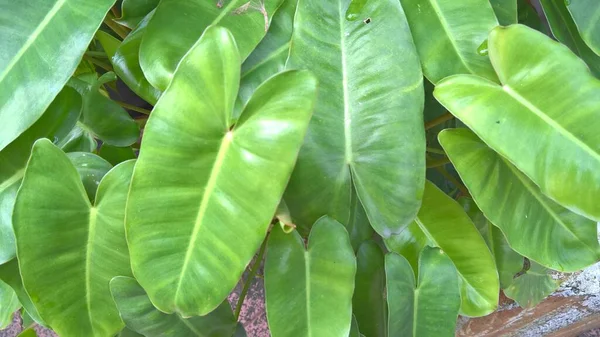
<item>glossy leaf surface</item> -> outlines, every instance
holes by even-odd
[[[600,55],[600,30],[597,28],[600,23],[600,3],[594,0],[576,0],[574,1],[569,1],[567,7],[578,29],[580,35],[589,47],[598,55]]]
[[[0,150],[4,148],[38,120],[62,88],[76,68],[83,54],[110,7],[114,4],[115,0],[34,0],[26,2],[14,1],[3,1],[0,13],[0,40],[3,41],[0,51]]]
[[[235,286],[245,268],[264,238],[290,175],[310,119],[316,91],[316,80],[307,72],[290,71],[276,75],[257,90],[234,125],[232,113],[239,83],[240,59],[232,35],[224,28],[214,27],[209,29],[183,60],[170,85],[154,109],[147,124],[128,202],[127,229],[133,270],[137,279],[158,309],[166,313],[178,312],[184,317],[207,314],[218,306]]]
[[[121,6],[121,18],[115,21],[131,29],[133,29],[153,10],[158,6],[160,0],[123,0]]]
[[[577,27],[566,6],[566,1],[544,0],[540,0],[543,10],[551,29],[552,33],[556,39],[567,46],[584,61],[585,61],[591,70],[597,77],[600,76],[600,56],[593,51],[586,43],[580,35]],[[595,7],[590,7],[586,10],[591,13]],[[599,30],[597,24],[594,30]]]
[[[123,41],[117,50],[115,54],[111,59],[115,72],[124,83],[134,92],[149,103],[155,105],[161,95],[160,91],[152,86],[145,77],[140,65],[139,56],[140,46],[148,23],[153,15],[153,11],[147,15]]]
[[[487,218],[502,230],[512,248],[523,255],[553,269],[572,272],[592,264],[600,259],[600,246],[596,237],[596,222],[573,213],[557,204],[545,196],[536,185],[507,160],[492,150],[472,132],[466,129],[444,130],[440,135],[439,139],[474,199]]]
[[[486,39],[491,29],[498,25],[494,12],[488,0],[401,0],[420,58],[424,74],[434,84],[448,76],[458,74],[476,74],[497,82],[496,76],[482,45]]]
[[[112,165],[104,159],[92,153],[80,152],[73,152],[67,154],[78,173],[85,189],[88,197],[91,202],[94,201],[97,189],[103,177],[112,167]]]
[[[378,337],[387,337],[387,323],[388,319],[387,310],[387,303],[385,297],[385,289],[386,285],[384,259],[384,253],[377,243],[371,240],[363,243],[360,247],[357,253],[357,267],[353,300],[353,313],[356,318],[360,332],[367,336]]]
[[[109,292],[108,283],[113,276],[131,274],[124,233],[124,218],[126,197],[134,161],[126,162],[114,168],[103,179],[98,189],[95,205],[91,204],[76,169],[64,153],[47,140],[43,139],[35,143],[16,202],[13,216],[20,270],[25,288],[39,313],[53,330],[61,336],[111,336],[117,333],[123,326]]]
[[[223,302],[217,309],[206,316],[185,319],[177,314],[166,314],[155,308],[142,287],[131,277],[115,277],[110,283],[110,289],[121,316],[127,327],[147,337],[231,337],[236,326],[236,322],[228,302]]]
[[[21,305],[15,293],[11,287],[2,281],[0,279],[0,330],[5,328],[12,323],[13,314],[21,307]]]
[[[420,256],[419,262],[418,283],[415,279],[415,275],[408,261],[397,253],[388,253],[385,258],[385,268],[387,283],[387,300],[389,311],[389,336],[411,336],[415,337],[428,336],[454,336],[456,321],[461,301],[459,291],[458,278],[451,261],[440,249],[425,247]]]
[[[425,186],[425,194],[423,200],[423,204],[415,221],[423,234],[415,233],[415,240],[403,239],[396,242],[393,237],[385,241],[387,246],[393,252],[403,251],[404,247],[397,244],[407,242],[413,246],[408,249],[412,252],[417,251],[416,244],[423,241],[423,236],[427,237],[427,244],[438,247],[451,259],[457,270],[460,281],[462,303],[461,308],[461,314],[468,316],[482,316],[494,311],[498,303],[499,287],[498,275],[493,257],[481,235],[469,217],[458,203],[445,194],[428,180]],[[409,226],[414,231],[418,230],[416,226]],[[410,235],[401,232],[400,236]]]
[[[318,336],[347,337],[350,331],[352,315],[352,298],[356,268],[356,260],[346,231],[340,223],[329,217],[323,217],[316,222],[312,228],[306,249],[302,237],[295,231],[289,234],[284,233],[280,228],[274,227],[269,239],[265,267],[265,293],[268,324],[272,337],[301,337]]]
[[[28,315],[36,322],[42,325],[47,325],[40,316],[38,312],[24,288],[19,269],[17,260],[16,258],[0,266],[0,281],[2,281],[12,288],[16,295],[18,300],[22,305]],[[5,304],[0,298],[0,307]],[[25,326],[25,318],[23,321],[23,326]]]
[[[500,25],[506,26],[512,24],[516,24],[518,19],[518,11],[517,0],[488,0],[491,4]]]
[[[72,128],[79,116],[81,108],[81,99],[75,90],[65,87],[54,100],[39,120],[10,144],[0,151],[0,264],[5,263],[15,257],[15,246],[12,225],[12,214],[17,191],[20,185],[33,143],[40,138],[46,137],[59,142],[65,136],[65,132]]]
[[[308,68],[318,76],[320,93],[308,133],[286,193],[285,198],[295,222],[300,226],[309,226],[321,216],[327,214],[347,225],[352,211],[351,203],[352,183],[374,230],[385,237],[398,232],[413,219],[420,205],[424,179],[424,133],[422,125],[423,93],[422,77],[415,48],[399,2],[395,0],[367,1],[362,8],[349,7],[351,1],[343,0],[329,1],[308,0],[300,2],[296,11],[291,49],[287,68]],[[362,22],[369,17],[370,23]]]
[[[522,308],[530,308],[535,306],[552,293],[558,288],[559,282],[553,279],[549,272],[550,270],[534,262],[532,262],[529,270],[528,270],[523,274],[514,279],[512,283],[504,292],[506,296],[516,301]]]
[[[600,135],[597,131],[600,126],[600,81],[593,77],[584,63],[569,50],[541,33],[520,25],[494,28],[489,38],[489,52],[492,63],[499,75],[502,86],[472,75],[460,75],[449,78],[439,83],[434,92],[437,99],[493,149],[507,159],[539,186],[541,191],[567,208],[596,220],[600,220],[600,203],[595,199],[600,193]]]
[[[119,46],[122,42],[105,31],[100,30],[96,32],[95,37],[100,43],[106,54],[107,58],[112,58],[116,52]],[[91,73],[97,73],[94,68]],[[84,59],[82,62],[86,62]]]
[[[232,0],[228,1],[214,0],[161,0],[152,19],[148,24],[140,48],[140,64],[149,82],[158,89],[164,91],[171,80],[179,62],[209,25],[216,25],[227,28],[234,36],[242,60],[246,58],[266,34],[273,14],[281,4],[283,0]]]

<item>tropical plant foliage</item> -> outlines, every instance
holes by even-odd
[[[600,4],[597,0],[540,0],[539,12],[526,0],[37,0],[0,2],[0,329],[8,325],[14,312],[22,308],[26,336],[35,336],[34,323],[53,329],[60,337],[165,336],[245,337],[239,315],[249,286],[262,274],[269,330],[273,337],[342,337],[453,336],[458,315],[479,318],[497,309],[500,291],[523,307],[535,306],[558,287],[550,272],[575,272],[600,260],[597,226],[600,214]],[[242,289],[235,304],[227,299],[238,283]]]

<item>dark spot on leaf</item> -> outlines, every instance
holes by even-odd
[[[500,121],[498,120],[497,119],[496,124],[500,124]]]
[[[371,23],[371,18],[370,17],[366,19],[363,21],[366,25],[367,24]]]

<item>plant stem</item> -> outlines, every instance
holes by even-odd
[[[426,164],[426,167],[429,168],[433,168],[442,166],[446,164],[450,163],[450,161],[448,157],[444,157],[444,158],[433,160],[432,160]]]
[[[112,66],[102,61],[96,59],[86,54],[84,54],[83,58],[98,66],[103,69],[107,71],[111,71],[112,73],[113,69]]]
[[[446,114],[441,115],[430,121],[425,123],[425,130],[428,130],[453,118],[455,117],[449,112],[444,113]]]
[[[105,18],[104,23],[120,37],[123,39],[128,35],[128,32],[121,26],[112,20],[116,17],[110,12],[109,12]]]
[[[248,278],[245,283],[237,303],[235,313],[235,320],[238,321],[239,317],[244,300],[247,294],[252,282],[256,275],[261,264],[266,248],[270,232],[269,230],[261,246],[258,254],[248,276]]]
[[[108,56],[105,52],[97,51],[86,51],[85,54],[86,55],[93,57],[102,58],[108,58]]]
[[[134,105],[129,104],[125,102],[114,100],[114,102],[115,102],[124,108],[141,113],[147,115],[148,115],[152,112],[151,111]]]
[[[443,151],[445,150],[430,147],[426,147],[426,152],[437,154],[444,155],[446,155],[447,154]]]
[[[466,187],[459,181],[454,177],[447,172],[443,167],[439,166],[434,168],[442,174],[445,178],[451,182],[466,196],[470,196],[470,194]]]

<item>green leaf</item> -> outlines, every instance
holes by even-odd
[[[418,251],[417,245],[424,241],[423,235],[427,238],[427,244],[441,248],[448,256],[455,266],[460,280],[462,304],[460,313],[467,316],[483,316],[492,312],[497,307],[499,292],[499,282],[498,275],[493,257],[481,235],[461,206],[427,180],[425,187],[425,193],[422,207],[415,221],[418,226],[408,226],[413,233],[419,229],[424,233],[414,233],[414,239],[405,238],[411,233],[400,233],[401,240],[397,240],[393,236],[384,242],[391,251],[398,252],[409,251],[413,254]],[[409,243],[412,247],[406,248],[397,244]]]
[[[344,224],[349,235],[354,251],[358,250],[360,245],[365,241],[373,237],[373,229],[369,222],[368,218],[355,190],[354,186],[352,186],[352,191],[350,197],[350,214],[347,223]]]
[[[490,32],[489,43],[491,61],[500,77],[502,86],[473,75],[457,75],[441,81],[434,90],[434,95],[442,104],[480,137],[484,142],[514,165],[540,187],[540,191],[572,211],[600,221],[600,203],[595,199],[600,193],[600,135],[597,131],[600,127],[600,81],[592,76],[585,64],[566,48],[541,33],[521,25],[515,25],[508,27],[499,27]]]
[[[92,153],[80,152],[67,153],[67,155],[79,174],[89,200],[93,203],[95,198],[97,189],[102,179],[105,175],[112,167],[112,165],[104,159]]]
[[[581,37],[592,50],[598,55],[600,55],[600,30],[598,29],[598,25],[600,18],[600,2],[593,0],[576,0],[574,1],[569,1],[567,8],[571,15],[576,25]]]
[[[66,136],[65,132],[72,128],[79,116],[81,108],[81,99],[75,90],[65,87],[54,100],[42,116],[28,129],[6,147],[0,151],[0,198],[0,264],[5,263],[15,257],[15,246],[12,225],[12,215],[15,198],[23,176],[32,145],[37,139],[45,137],[52,139],[57,142]]]
[[[233,337],[247,337],[247,334],[245,329],[242,323],[238,322],[236,329],[233,335]]]
[[[358,12],[355,7],[348,15],[352,20],[346,19],[346,8],[350,5],[348,0],[325,1],[319,0],[306,0],[300,2],[296,11],[292,44],[287,68],[308,68],[318,76],[320,93],[313,119],[285,195],[286,201],[296,224],[308,227],[325,213],[347,225],[352,214],[352,184],[374,230],[385,238],[399,232],[412,221],[419,208],[424,183],[425,165],[424,156],[425,148],[422,111],[423,107],[423,80],[415,48],[399,2],[395,0],[369,1]],[[369,17],[370,23],[362,22]]]
[[[116,51],[115,55],[111,59],[115,72],[128,87],[135,93],[150,104],[155,105],[161,95],[160,91],[152,86],[145,77],[139,62],[139,55],[141,42],[146,30],[147,25],[154,13],[154,10],[147,15],[131,33],[124,40]]]
[[[500,25],[506,26],[512,24],[516,24],[518,21],[518,11],[517,0],[488,0],[491,4]]]
[[[83,97],[83,108],[79,126],[103,141],[108,144],[116,146],[128,146],[134,143],[138,140],[140,133],[139,127],[124,109],[105,94],[101,92],[101,88],[106,82],[116,81],[116,74],[109,72],[103,75],[91,84],[88,84],[82,80],[76,78],[72,78],[69,84],[75,88]]]
[[[3,43],[0,52],[0,151],[4,148],[38,120],[62,88],[76,68],[83,54],[110,7],[114,4],[115,0],[32,0],[27,2],[17,1],[4,1],[0,15],[0,39]]]
[[[95,37],[100,43],[106,54],[108,58],[112,58],[121,44],[121,41],[109,34],[100,30],[96,32]]]
[[[499,228],[493,225],[478,208],[473,199],[464,197],[459,200],[483,237],[491,252],[494,257],[499,275],[500,285],[503,290],[511,284],[514,276],[523,269],[524,258],[510,247],[504,235]],[[524,224],[526,227],[528,224]]]
[[[97,147],[97,142],[94,137],[81,122],[78,121],[65,138],[56,143],[64,152],[94,152]]]
[[[0,330],[5,328],[12,323],[13,315],[21,306],[17,297],[15,293],[11,287],[2,281],[0,279]]]
[[[306,249],[302,237],[295,231],[288,235],[275,226],[268,242],[265,266],[265,288],[267,315],[270,331],[273,337],[322,336],[335,337],[347,337],[350,331],[352,315],[352,297],[356,268],[356,260],[346,231],[342,225],[333,219],[325,216],[317,221],[312,228]]]
[[[419,259],[418,285],[415,280],[415,276],[409,262],[401,256],[394,253],[387,254],[385,258],[385,268],[387,283],[387,299],[389,311],[389,336],[412,336],[416,337],[427,336],[454,336],[456,323],[461,300],[459,292],[458,279],[451,261],[442,251],[436,248],[425,247]]]
[[[133,270],[137,279],[158,309],[167,313],[177,312],[186,317],[206,314],[218,306],[235,286],[246,266],[263,240],[290,175],[310,119],[316,93],[316,80],[307,72],[291,71],[279,74],[262,85],[247,104],[238,121],[233,127],[232,113],[239,83],[240,60],[233,37],[225,28],[211,27],[184,58],[169,87],[162,96],[148,120],[128,202],[127,230]]]
[[[271,17],[284,0],[189,0],[185,1],[175,0],[161,0],[153,17],[148,24],[140,48],[140,64],[149,82],[159,90],[164,91],[171,80],[178,64],[206,28],[212,25],[216,25],[228,28],[235,38],[241,59],[245,59],[257,45],[265,35],[270,24]]]
[[[403,231],[390,237],[385,239],[385,243],[389,250],[399,254],[406,258],[415,272],[416,274],[418,271],[418,260],[423,247],[431,243],[430,242],[427,236],[416,221],[414,221],[406,227]]]
[[[158,6],[160,0],[123,0],[121,7],[121,18],[114,21],[131,29],[133,29],[153,10]]]
[[[388,317],[387,312],[387,304],[385,298],[385,289],[386,285],[384,259],[384,253],[375,241],[370,240],[363,243],[360,247],[357,253],[357,268],[356,272],[354,293],[352,301],[353,305],[353,312],[361,332],[370,337],[386,337]]]
[[[216,310],[205,316],[184,319],[177,314],[166,314],[155,308],[144,290],[135,279],[128,277],[115,277],[110,283],[110,289],[123,320],[129,329],[148,337],[160,337],[164,336],[181,337],[191,336],[210,337],[231,337],[236,326],[236,322],[228,302],[223,302]]]
[[[117,147],[107,144],[103,144],[100,149],[98,153],[99,155],[113,165],[116,165],[124,161],[136,158],[133,149],[130,147]]]
[[[547,33],[547,28],[542,22],[536,10],[529,0],[517,0],[518,22],[541,32]]]
[[[16,258],[0,266],[0,280],[4,282],[13,289],[19,301],[22,305],[28,315],[37,323],[45,326],[46,324],[39,314],[38,311],[32,302],[29,296],[25,290],[23,284],[19,270],[17,258]],[[0,303],[5,304],[1,300]]]
[[[110,279],[116,275],[131,275],[124,232],[124,218],[126,198],[134,161],[125,162],[112,169],[102,180],[97,192],[95,204],[91,204],[77,171],[67,156],[47,139],[41,139],[35,143],[16,201],[13,217],[20,271],[24,286],[39,314],[59,336],[111,336],[120,331],[123,325],[111,297],[108,286]]]
[[[530,308],[535,306],[552,293],[558,288],[559,282],[554,280],[550,274],[548,269],[531,261],[530,269],[523,274],[514,279],[512,283],[504,292],[506,296],[516,301],[522,308]]]
[[[37,334],[34,328],[32,327],[30,327],[20,333],[17,337],[37,337]]]
[[[536,185],[507,160],[496,153],[480,140],[477,136],[467,129],[444,130],[439,137],[440,141],[475,201],[489,220],[503,231],[511,247],[519,253],[548,267],[558,270],[571,272],[579,270],[600,260],[600,246],[596,237],[596,222],[573,213],[557,204],[545,196]]]
[[[133,331],[125,327],[118,335],[117,337],[144,337],[144,336]]]
[[[273,17],[272,23],[266,35],[254,50],[243,63],[239,95],[242,105],[246,103],[256,88],[270,77],[284,70],[289,53],[294,21],[294,16],[297,8],[298,0],[284,0],[282,4]]]
[[[499,24],[488,0],[401,0],[420,58],[424,74],[429,80],[435,84],[445,77],[456,74],[476,74],[497,82],[497,79],[486,53],[487,51],[484,44],[490,30]]]
[[[549,0],[540,0],[542,7],[551,29],[552,33],[556,39],[567,46],[587,64],[592,72],[598,77],[600,77],[600,56],[593,51],[586,43],[579,34],[578,29],[566,6],[565,1]],[[585,10],[591,13],[592,9],[589,7]],[[598,30],[597,24],[593,30]],[[577,0],[573,2],[578,2]]]

